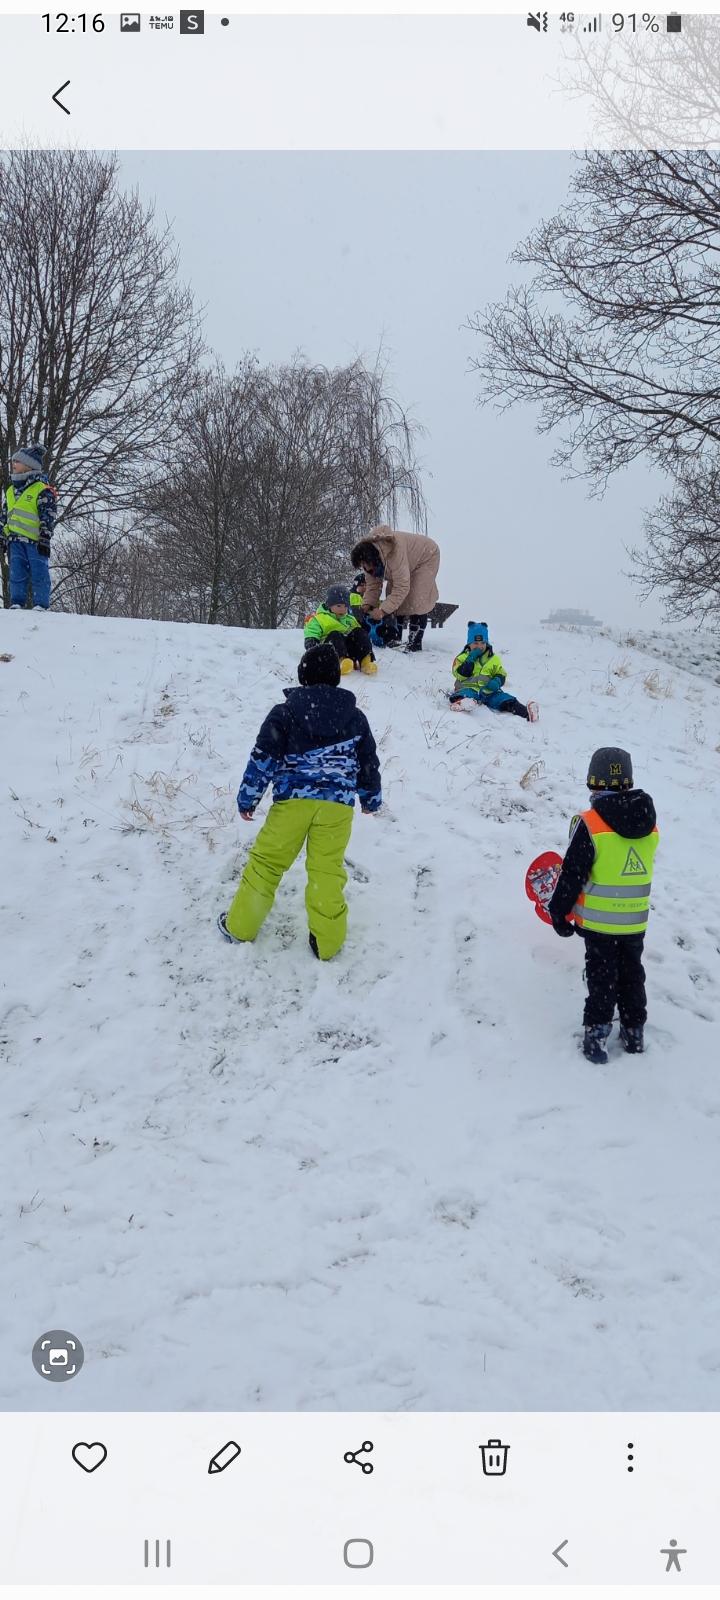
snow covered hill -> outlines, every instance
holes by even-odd
[[[460,630],[432,634],[420,659],[384,652],[377,680],[352,684],[379,740],[387,809],[376,818],[357,815],[349,855],[350,938],[337,962],[319,966],[307,949],[301,865],[291,871],[256,946],[230,949],[215,932],[257,828],[239,821],[233,796],[260,719],[294,676],[301,636],[65,616],[0,613],[0,742],[3,747],[0,1042],[3,1127],[2,1240],[5,1330],[0,1399],[5,1408],[46,1408],[49,1394],[29,1361],[35,1337],[61,1326],[83,1339],[87,1362],[77,1384],[53,1390],[53,1404],[76,1408],[398,1409],[715,1408],[720,1404],[718,1226],[720,912],[714,878],[718,833],[720,672],[704,672],[713,650],[676,672],[666,636],[639,649],[606,636],[497,629],[512,691],[541,701],[538,726],[480,711],[452,716],[442,697]],[[661,836],[647,953],[650,1011],[647,1055],[591,1069],[579,1053],[582,941],[560,941],[535,917],[522,889],[526,864],[540,849],[563,847],[569,818],[582,802],[588,753],[604,742],[627,744],[658,809]]]

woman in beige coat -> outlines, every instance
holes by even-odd
[[[412,652],[420,651],[429,613],[439,598],[436,580],[440,561],[439,546],[426,536],[393,530],[386,525],[372,528],[368,538],[357,545],[351,553],[352,564],[367,573],[363,608],[370,618],[382,626],[387,619],[392,619],[384,630],[387,642],[400,642],[404,620],[409,619],[409,637],[407,649]],[[380,600],[383,582],[387,586],[384,600]]]

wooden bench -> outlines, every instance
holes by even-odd
[[[429,614],[429,621],[433,629],[437,627],[442,628],[447,620],[458,610],[458,605],[437,602]]]

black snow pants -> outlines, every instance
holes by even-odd
[[[645,976],[642,961],[644,934],[614,936],[588,931],[583,933],[585,948],[585,979],[588,991],[584,1009],[584,1025],[611,1024],[617,1004],[620,1022],[629,1028],[642,1027],[647,1019]]]
[[[498,712],[518,716],[529,721],[529,714],[527,706],[522,703],[516,697],[512,696],[498,707]]]
[[[344,634],[337,630],[331,631],[323,642],[331,643],[340,659],[348,658],[358,665],[369,655],[374,659],[369,635],[365,629],[361,627]]]

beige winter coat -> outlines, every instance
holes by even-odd
[[[439,597],[436,580],[440,559],[440,549],[434,541],[422,535],[396,531],[384,525],[371,529],[367,540],[377,548],[385,568],[386,597],[380,604],[382,579],[367,574],[363,604],[366,611],[379,608],[384,615],[399,613],[404,616],[425,615],[431,611]]]

